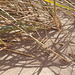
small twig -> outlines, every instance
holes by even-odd
[[[35,56],[27,54],[20,52],[9,49],[8,50],[5,46],[5,48],[2,48],[2,50],[6,50],[12,52],[23,55],[31,57],[35,57]],[[0,46],[0,48],[1,48],[1,47]]]
[[[62,30],[62,24],[58,15],[57,18],[59,22],[61,28]]]
[[[56,25],[56,26],[60,33],[60,31],[59,26],[57,22],[57,18],[56,9],[56,0],[54,0],[54,21]]]

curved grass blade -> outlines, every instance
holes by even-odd
[[[64,8],[75,11],[75,9],[62,5],[58,3],[56,3],[56,5],[61,7]],[[54,5],[54,2],[49,0],[43,0],[50,3],[53,3]]]

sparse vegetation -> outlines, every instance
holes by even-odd
[[[75,45],[75,42],[71,40],[75,37],[75,35],[73,36],[72,37],[72,33],[74,33],[75,29],[74,30],[75,24],[75,6],[74,2],[64,1],[65,0],[61,1],[55,0],[54,1],[46,0],[0,0],[0,53],[3,50],[5,50],[13,52],[24,55],[32,57],[36,58],[35,57],[39,55],[31,54],[21,52],[23,51],[17,52],[19,51],[12,50],[13,44],[16,45],[17,41],[18,38],[21,42],[21,40],[33,40],[33,42],[37,42],[34,44],[39,46],[37,47],[40,47],[42,51],[43,52],[48,53],[46,54],[50,55],[50,53],[59,57],[65,61],[67,62],[71,62],[67,60],[64,55],[66,55],[62,52],[69,46],[72,53],[73,60],[75,60],[74,54],[70,44],[72,42],[74,42]],[[71,26],[68,25],[67,28],[64,24],[63,26],[62,18],[63,20],[66,15],[67,19],[71,19],[71,22],[73,22],[73,25]],[[16,39],[16,41],[14,44],[14,40]],[[57,46],[59,45],[60,47]],[[64,14],[64,18],[63,16]],[[32,52],[34,52],[33,50]],[[25,38],[26,36],[26,39]]]

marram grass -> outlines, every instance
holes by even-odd
[[[55,4],[58,6],[66,9],[75,11],[75,9],[70,7],[68,7],[58,3]],[[50,0],[43,0],[50,3],[53,3],[54,5],[54,2]]]

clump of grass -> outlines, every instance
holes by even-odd
[[[11,0],[6,1],[8,0],[1,0],[0,3],[1,4],[0,7],[0,22],[1,20],[0,27],[0,33],[7,33],[5,32],[9,33],[13,31],[16,32],[16,30],[20,30],[19,31],[21,35],[22,33],[23,32],[30,37],[35,41],[37,42],[40,47],[41,45],[41,47],[46,53],[50,55],[51,54],[47,51],[49,50],[56,55],[62,59],[67,62],[70,62],[66,59],[61,55],[60,55],[56,52],[50,48],[49,48],[44,44],[46,43],[42,43],[42,41],[45,42],[42,40],[40,41],[31,35],[32,31],[34,33],[36,32],[38,34],[39,38],[43,39],[42,38],[38,32],[39,29],[44,29],[47,33],[47,29],[57,27],[54,29],[58,30],[59,33],[63,32],[62,31],[62,24],[58,15],[57,14],[57,9],[61,8],[59,7],[64,7],[61,10],[65,9],[63,10],[67,11],[71,10],[70,14],[75,18],[75,14],[73,14],[75,10],[75,9],[67,6],[65,6],[62,4],[57,3],[56,0],[52,1],[48,0],[41,0],[43,1],[39,0],[40,1],[34,0],[27,0],[25,1],[21,0],[23,1],[16,0],[12,1],[14,0],[9,1]],[[2,44],[6,47],[7,47],[7,43],[4,42],[2,37],[1,39],[0,37],[0,44]],[[11,50],[4,48],[3,49],[17,53],[21,54],[26,55],[26,54],[25,54]],[[41,20],[43,19],[39,19],[42,17],[45,21],[49,21],[49,24],[46,23]],[[28,55],[28,53],[27,56],[31,56],[32,55]],[[47,34],[46,32],[46,35],[48,38]],[[50,4],[52,3],[55,5]],[[72,5],[71,5],[72,7],[74,6]],[[1,46],[0,48],[2,48]],[[32,57],[34,57],[33,55]]]

